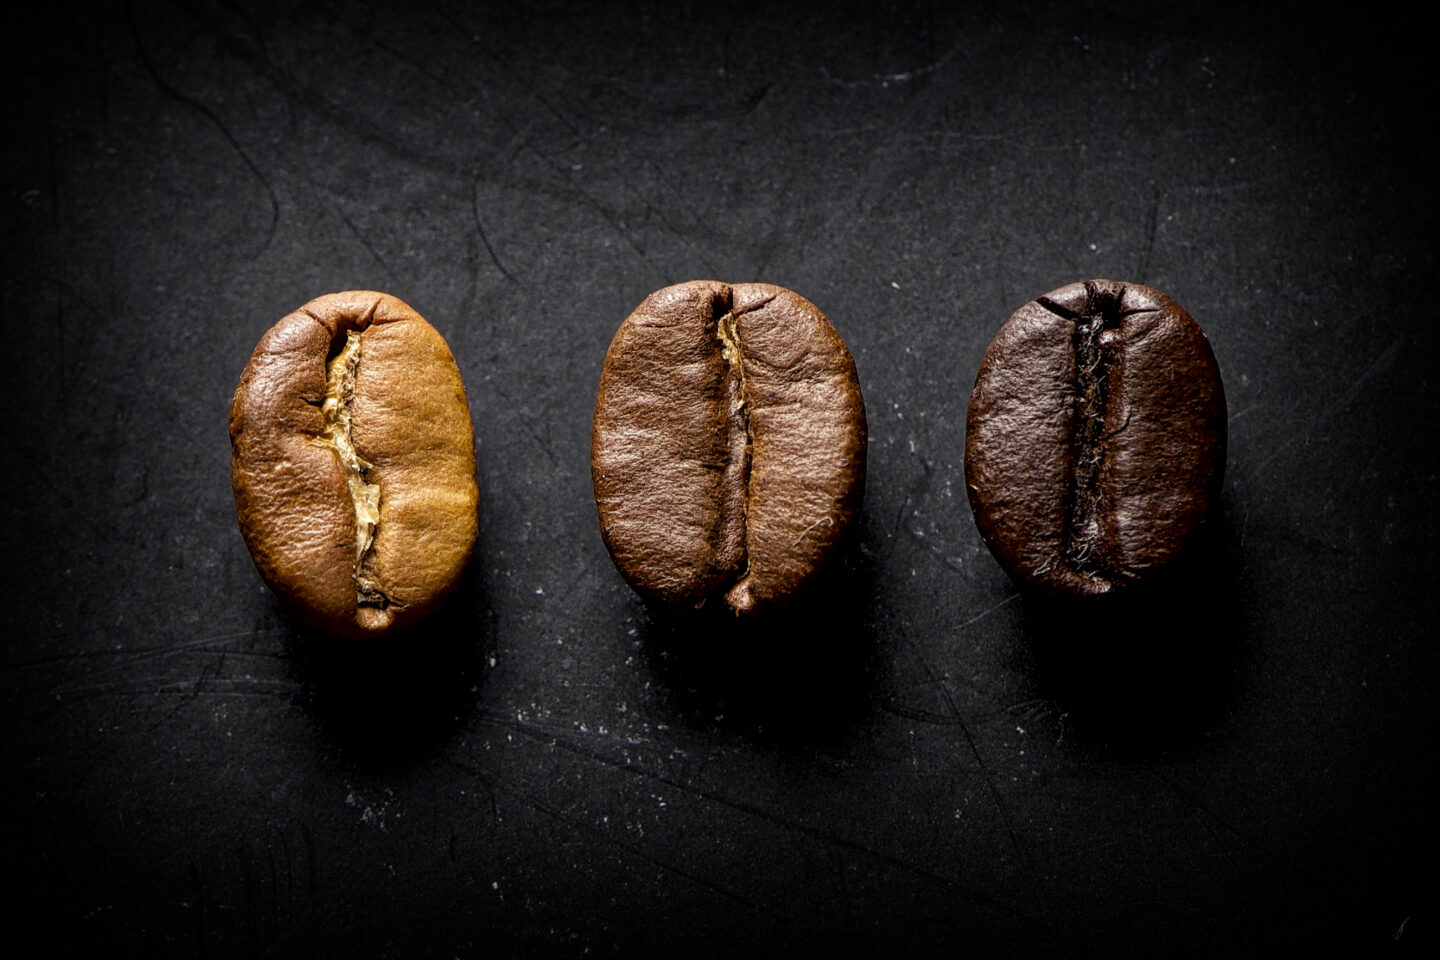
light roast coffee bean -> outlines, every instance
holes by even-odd
[[[475,539],[477,494],[472,426],[461,375],[445,340],[407,304],[382,292],[352,291],[319,297],[281,320],[262,337],[241,377],[231,407],[232,483],[240,528],[260,574],[282,599],[319,630],[341,637],[373,636],[420,620],[457,584]]]
[[[775,285],[692,281],[652,293],[621,325],[607,353],[597,398],[592,439],[592,473],[602,535],[619,570],[638,592],[674,606],[698,606],[719,594],[736,614],[772,607],[796,594],[832,553],[861,501],[866,451],[866,420],[854,363],[843,341],[819,310],[801,295]]]
[[[1020,307],[1000,329],[984,356],[971,397],[967,422],[965,471],[969,496],[980,532],[996,559],[1020,585],[1060,595],[1104,595],[1144,579],[1179,554],[1219,496],[1225,462],[1226,424],[1223,388],[1213,354],[1203,332],[1183,309],[1161,292],[1135,284],[1095,280],[1067,285]]]

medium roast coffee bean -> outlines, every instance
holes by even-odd
[[[841,338],[814,304],[790,290],[770,285],[693,281],[652,293],[621,325],[607,353],[597,398],[592,439],[592,473],[602,535],[619,570],[638,592],[674,606],[698,606],[719,594],[737,614],[774,606],[794,595],[831,554],[862,499],[867,425],[853,360]]]
[[[242,375],[231,406],[232,482],[240,528],[262,578],[297,612],[318,629],[344,638],[376,635],[421,619],[457,584],[475,539],[477,494],[472,426],[462,378],[444,338],[410,307],[392,296],[371,291],[352,291],[319,297],[279,321],[260,341]]]
[[[1202,331],[1183,309],[1163,293],[1140,285],[1096,280],[1065,286],[1020,307],[1001,328],[985,354],[972,393],[967,422],[965,471],[969,496],[981,535],[1001,565],[1020,585],[1070,595],[1106,594],[1132,584],[1164,566],[1180,552],[1219,496],[1225,461],[1226,422],[1223,389],[1213,353]]]

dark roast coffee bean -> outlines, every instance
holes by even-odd
[[[1211,348],[1195,321],[1163,293],[1140,285],[1096,280],[1065,286],[1020,307],[1000,329],[983,358],[968,410],[965,471],[969,496],[982,537],[1006,571],[1023,586],[1072,595],[1104,594],[1135,583],[1175,558],[1218,498],[1225,464],[1226,421],[1223,388]]]
[[[242,375],[231,407],[232,483],[240,528],[262,578],[296,611],[318,629],[344,638],[376,635],[421,619],[457,584],[475,539],[477,494],[472,426],[461,375],[443,338],[409,306],[388,294],[355,290],[320,297],[279,321],[260,341]]]
[[[775,605],[796,593],[832,552],[862,499],[867,425],[853,360],[842,340],[815,305],[790,290],[770,285],[693,281],[652,293],[622,324],[609,348],[598,393],[592,438],[592,472],[602,534],[618,569],[640,593],[676,606],[697,606],[719,594],[737,614]]]

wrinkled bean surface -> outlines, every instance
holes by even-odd
[[[477,495],[472,427],[462,379],[445,339],[409,306],[389,295],[368,290],[321,296],[281,320],[263,336],[242,375],[231,407],[232,481],[239,524],[254,561],[266,582],[311,624],[333,635],[349,637],[376,635],[421,619],[456,585],[475,540]]]
[[[592,438],[592,472],[602,534],[620,571],[639,592],[671,605],[695,607],[718,595],[737,613],[779,604],[796,594],[830,556],[862,498],[867,426],[853,359],[837,333],[816,306],[794,292],[772,285],[693,281],[652,293],[621,325],[609,349],[599,387]]]
[[[1140,285],[1096,280],[1066,286],[1021,306],[1000,329],[984,356],[969,404],[966,444],[966,483],[979,530],[1001,565],[1022,585],[1069,595],[1105,594],[1134,583],[1168,564],[1183,548],[1218,498],[1225,464],[1225,400],[1217,365],[1206,337],[1191,317],[1165,294]]]

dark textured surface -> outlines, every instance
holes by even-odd
[[[6,871],[22,883],[8,928],[27,953],[78,947],[151,956],[415,956],[878,953],[1010,955],[1245,954],[1267,945],[1324,942],[1347,954],[1406,952],[1434,935],[1434,763],[1435,325],[1428,294],[1436,269],[1428,56],[1417,25],[1368,7],[1352,16],[1051,4],[949,15],[920,4],[825,11],[711,7],[477,13],[456,5],[95,5],[17,31],[5,70],[3,188],[7,623],[0,673]],[[597,531],[586,455],[599,365],[618,322],[652,289],[699,276],[779,282],[820,304],[854,353],[871,420],[865,510],[831,604],[780,637],[656,622],[613,569]],[[1157,611],[1118,611],[1110,643],[1088,624],[1021,602],[978,538],[962,486],[963,417],[975,367],[999,323],[1034,294],[1091,276],[1119,276],[1166,290],[1203,325],[1226,380],[1230,441],[1222,520],[1193,594]],[[274,320],[315,295],[343,288],[383,288],[410,303],[448,339],[465,377],[479,446],[481,523],[475,561],[453,600],[409,646],[334,647],[305,636],[257,577],[236,527],[228,480],[227,404],[251,349]]]

